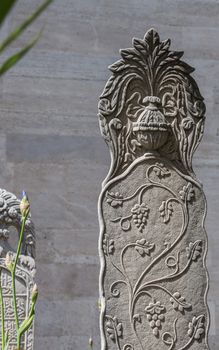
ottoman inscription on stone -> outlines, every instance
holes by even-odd
[[[101,132],[110,149],[111,157],[111,167],[105,180],[99,200],[99,213],[100,231],[99,248],[101,265],[100,278],[100,300],[101,304],[100,323],[102,350],[209,350],[207,338],[209,322],[209,316],[206,301],[208,278],[205,263],[207,243],[204,221],[206,213],[206,203],[202,187],[195,175],[192,166],[193,154],[202,137],[205,109],[203,99],[191,74],[194,69],[180,59],[183,53],[170,51],[170,40],[161,41],[156,31],[150,29],[143,39],[133,39],[133,48],[121,50],[121,59],[109,67],[113,74],[108,81],[99,102],[99,115]]]
[[[15,195],[3,189],[0,189],[0,256],[1,284],[4,303],[4,310],[5,330],[7,330],[10,341],[8,350],[13,350],[17,348],[17,335],[15,323],[15,318],[13,300],[12,278],[6,263],[6,254],[9,253],[13,260],[15,259],[17,246],[18,237],[20,232],[21,224],[20,201]],[[35,264],[35,236],[33,223],[29,217],[26,222],[21,254],[19,258],[16,270],[16,280],[15,280],[17,296],[17,302],[18,316],[20,324],[27,318],[31,308],[31,302],[32,291],[34,286],[36,269]],[[22,350],[33,350],[34,344],[34,328],[32,325],[21,339],[21,346]],[[0,328],[2,325],[2,317],[0,312]],[[0,334],[0,346],[2,342],[2,334]]]

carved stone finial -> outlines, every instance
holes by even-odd
[[[133,48],[121,50],[121,59],[109,67],[112,73],[100,98],[99,107],[100,126],[102,134],[110,149],[111,155],[111,165],[109,173],[104,182],[99,201],[99,214],[100,230],[99,249],[101,266],[100,275],[100,298],[101,304],[100,323],[102,350],[209,350],[208,343],[209,316],[206,301],[208,278],[205,263],[207,249],[206,234],[203,224],[206,213],[206,204],[201,185],[196,179],[192,166],[192,156],[202,137],[204,120],[205,106],[197,85],[191,75],[193,68],[181,60],[183,53],[170,51],[170,40],[160,41],[158,33],[151,28],[142,39],[133,39]]]
[[[112,73],[100,98],[99,109],[100,126],[103,137],[109,146],[112,157],[112,164],[108,179],[119,173],[130,165],[133,160],[142,155],[145,150],[136,149],[137,141],[133,128],[140,115],[145,109],[145,103],[149,101],[149,109],[152,104],[160,104],[159,109],[169,126],[169,133],[167,141],[161,143],[160,153],[180,164],[184,172],[193,176],[192,161],[192,156],[202,137],[204,120],[205,106],[197,85],[191,75],[194,69],[186,63],[181,60],[183,52],[170,51],[170,40],[161,41],[157,32],[153,28],[145,34],[143,39],[133,39],[133,48],[120,50],[122,58],[109,67]]]

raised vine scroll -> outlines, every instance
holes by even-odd
[[[99,214],[100,230],[99,249],[101,266],[100,277],[100,323],[102,350],[209,350],[207,339],[209,319],[206,297],[208,285],[208,278],[205,263],[207,247],[206,233],[203,225],[206,213],[206,203],[202,188],[194,173],[192,166],[193,154],[201,139],[203,132],[205,105],[196,83],[190,74],[195,70],[181,59],[183,52],[170,51],[170,40],[161,41],[157,32],[151,28],[142,39],[133,38],[133,48],[125,49],[120,51],[122,58],[110,66],[112,75],[107,82],[99,101],[99,116],[101,133],[110,149],[111,159],[111,167],[105,180],[99,200]]]

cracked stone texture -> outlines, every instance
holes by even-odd
[[[210,277],[210,285],[208,299],[211,315],[209,342],[211,350],[217,350],[219,341],[219,256],[218,214],[219,200],[219,141],[218,105],[219,93],[218,81],[219,69],[219,47],[217,43],[219,32],[219,6],[217,0],[178,1],[172,0],[136,0],[132,1],[118,0],[55,0],[49,10],[12,47],[9,52],[13,52],[20,47],[46,23],[44,33],[39,43],[18,66],[1,79],[0,90],[0,107],[1,119],[0,132],[1,186],[18,195],[24,187],[28,192],[32,203],[32,215],[36,226],[38,279],[40,294],[37,313],[35,339],[35,350],[60,350],[79,350],[87,348],[88,338],[93,335],[95,348],[99,349],[99,334],[98,287],[99,261],[97,249],[97,243],[99,232],[96,205],[102,179],[106,176],[110,160],[108,150],[101,139],[96,115],[98,98],[109,73],[106,67],[118,58],[120,47],[129,47],[133,36],[140,37],[150,27],[156,28],[164,39],[170,36],[174,49],[185,51],[184,59],[196,68],[194,75],[204,97],[207,109],[205,131],[203,139],[194,157],[194,166],[197,176],[201,179],[208,202],[208,213],[205,225],[209,240],[209,248],[207,264]],[[3,29],[2,37],[32,11],[39,2],[35,0],[21,0]],[[82,144],[83,151],[79,150],[78,143]],[[31,148],[31,139],[36,146]],[[56,137],[57,144],[54,150]]]

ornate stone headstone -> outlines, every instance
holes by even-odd
[[[13,307],[12,286],[12,281],[10,272],[9,272],[5,263],[5,256],[8,251],[12,257],[15,256],[15,247],[12,246],[11,236],[20,231],[21,216],[19,207],[20,203],[16,196],[3,189],[0,189],[0,269],[2,270],[1,277],[1,284],[3,293],[5,314],[5,327],[8,331],[10,340],[10,345],[9,350],[14,350],[16,347],[16,333],[14,311]],[[19,259],[16,272],[16,279],[17,301],[18,313],[20,324],[28,315],[31,304],[31,295],[34,284],[35,268],[35,262],[34,258],[35,254],[35,249],[34,228],[30,219],[27,219],[26,224],[25,235],[22,248],[22,254]],[[33,326],[25,335],[25,336],[22,340],[21,346],[23,350],[33,350]]]
[[[207,243],[204,221],[206,213],[206,203],[201,184],[193,172],[192,163],[193,154],[201,139],[203,131],[205,108],[201,94],[191,74],[194,69],[180,59],[184,53],[169,51],[170,40],[160,41],[158,34],[153,29],[148,31],[143,39],[133,39],[133,48],[121,50],[122,59],[109,66],[112,74],[106,85],[99,102],[99,113],[101,133],[110,149],[111,165],[108,175],[104,182],[99,201],[99,211],[100,233],[99,248],[101,264],[100,279],[100,294],[101,308],[100,321],[102,350],[209,350],[207,339],[209,319],[206,297],[208,285],[208,278],[205,263]]]

